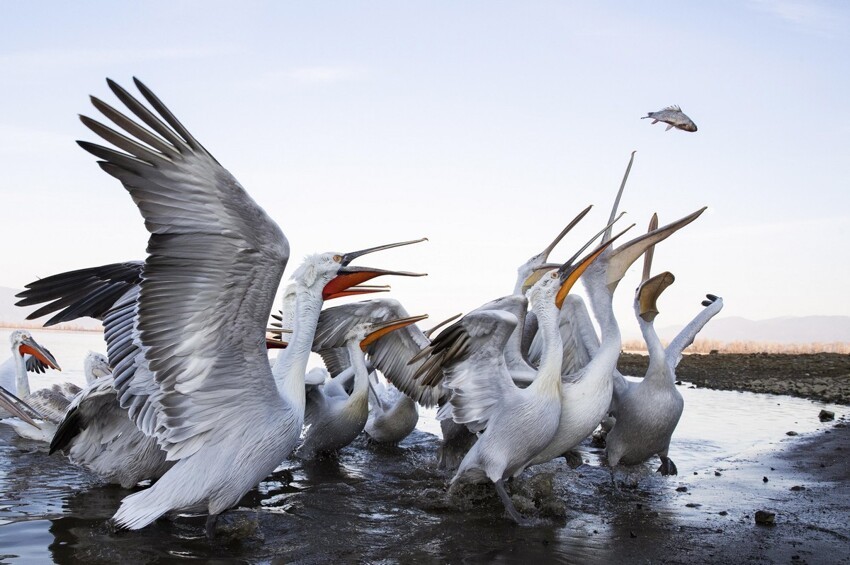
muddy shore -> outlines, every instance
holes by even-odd
[[[685,355],[676,370],[679,379],[700,387],[722,390],[730,390],[787,395],[850,405],[850,355],[825,353],[800,355],[755,353],[751,354],[731,354]],[[646,373],[648,357],[640,354],[622,354],[618,364],[619,370],[625,375],[642,376]]]
[[[751,485],[759,485],[758,475],[763,473],[762,483],[771,490],[760,500],[755,489],[730,488],[727,495],[753,498],[752,514],[739,517],[736,523],[719,524],[715,513],[699,509],[706,514],[704,524],[697,523],[669,532],[670,537],[663,542],[665,549],[637,544],[640,549],[628,556],[631,562],[654,562],[659,558],[668,563],[806,563],[850,563],[850,427],[850,409],[819,432],[802,438],[789,438],[787,450],[752,461],[742,461],[733,469],[723,471],[718,478],[731,474],[751,479]],[[850,356],[826,353],[798,355],[756,353],[752,354],[727,354],[685,355],[677,369],[677,378],[698,387],[787,395],[848,405],[850,401]],[[622,354],[618,367],[626,375],[644,375],[647,367],[647,356],[638,354]],[[761,509],[775,513],[775,523],[771,525],[756,525],[755,512]],[[785,484],[778,488],[774,486],[780,476]]]

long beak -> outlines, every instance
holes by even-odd
[[[337,276],[327,283],[323,290],[323,300],[346,296],[382,292],[378,286],[358,286],[365,282],[379,276],[390,275],[412,277],[426,276],[426,273],[415,273],[403,271],[393,271],[367,267],[343,267],[338,272]]]
[[[656,302],[661,293],[675,281],[674,275],[669,272],[663,272],[643,282],[638,290],[639,315],[644,321],[652,323],[659,312]]]
[[[8,412],[35,427],[41,429],[39,425],[30,417],[30,413],[40,418],[40,414],[19,398],[4,388],[0,386],[0,408],[4,408]]]
[[[665,239],[700,216],[708,207],[703,207],[688,216],[645,234],[626,243],[612,252],[609,261],[607,276],[607,286],[612,293],[619,282],[623,277],[628,269],[647,249]]]
[[[397,247],[409,245],[425,241],[427,241],[427,238],[423,238],[419,239],[383,245],[369,248],[344,254],[341,263],[343,266],[347,266],[353,260],[364,255],[379,251]]]
[[[592,207],[592,205],[590,205],[578,214],[540,254],[543,261],[547,260],[550,253],[565,236],[570,231],[588,214]]]
[[[360,343],[361,349],[365,351],[368,346],[385,335],[393,331],[415,323],[425,319],[429,316],[425,315],[413,316],[375,324],[373,331],[366,336]]]
[[[28,354],[32,355],[50,368],[61,371],[60,367],[52,354],[33,339],[29,338],[25,338],[19,347],[19,351],[21,355]]]
[[[648,280],[651,274],[651,266],[654,254],[655,245],[653,245],[647,249],[644,255],[644,264],[642,276],[642,281]],[[658,228],[658,217],[657,213],[654,213],[650,221],[647,232],[648,234]]]
[[[555,300],[556,307],[560,309],[567,295],[575,283],[590,265],[621,236],[634,226],[632,225],[600,245],[575,265],[572,264],[576,259],[578,254],[574,255],[570,260],[559,268],[558,275],[562,279],[562,284],[556,295]],[[591,242],[597,238],[599,233],[591,239]],[[579,253],[583,252],[583,248]]]
[[[549,255],[554,248],[563,238],[570,231],[588,214],[593,205],[590,205],[579,213],[543,251],[534,257],[544,261],[543,264],[533,269],[531,274],[524,282],[522,286],[522,292],[524,293],[539,280],[546,273],[561,266],[560,264],[550,263],[545,262],[548,259]]]
[[[612,225],[618,209],[620,200],[630,173],[636,151],[632,151],[630,159],[625,172],[609,218],[609,225]],[[602,241],[607,242],[611,237],[611,228],[609,227],[603,237]]]
[[[358,288],[351,288],[379,276],[386,275],[409,276],[425,276],[425,273],[412,273],[400,271],[392,271],[363,267],[350,267],[350,262],[361,256],[379,251],[426,241],[427,237],[422,239],[393,243],[369,248],[344,254],[340,261],[341,266],[336,277],[327,283],[323,291],[323,300],[347,296],[381,292],[380,287],[373,287],[367,286]]]

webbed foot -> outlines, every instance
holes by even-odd
[[[664,476],[675,475],[679,474],[677,468],[674,462],[670,459],[666,457],[661,457],[662,462],[657,471]]]

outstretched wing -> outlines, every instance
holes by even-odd
[[[102,320],[108,310],[131,288],[141,283],[145,263],[138,261],[130,261],[71,271],[50,276],[33,282],[26,285],[26,290],[16,296],[22,299],[15,305],[24,306],[48,303],[27,316],[27,319],[35,319],[51,313],[58,312],[44,324],[45,327],[87,316]]]
[[[679,333],[670,343],[665,351],[665,360],[668,366],[675,372],[675,369],[681,360],[684,349],[692,344],[696,336],[708,322],[711,319],[723,308],[723,299],[713,294],[706,294],[706,299],[703,303],[704,309],[688,324]]]
[[[389,333],[367,347],[368,361],[383,374],[393,385],[418,403],[428,407],[436,405],[443,393],[443,389],[423,385],[413,377],[423,362],[408,365],[409,360],[429,345],[430,341],[416,325],[412,324]],[[409,313],[405,309],[398,301],[390,299],[374,299],[341,305],[323,310],[319,320],[313,346],[314,350],[343,346],[345,336],[356,324],[366,321],[386,321],[408,317]]]
[[[423,384],[437,384],[441,382],[453,392],[448,404],[444,405],[437,417],[447,417],[449,412],[456,423],[465,424],[473,432],[483,430],[505,396],[516,389],[504,360],[503,350],[518,322],[513,314],[498,310],[475,310],[439,334],[428,348],[429,357],[420,368],[417,377],[421,376]]]
[[[145,85],[135,78],[135,84],[154,111],[148,109],[115,82],[107,81],[112,91],[148,129],[93,96],[93,105],[128,136],[87,117],[80,118],[93,132],[125,153],[87,142],[78,142],[83,148],[98,157],[100,168],[121,181],[139,208],[150,235],[133,336],[137,347],[141,346],[150,371],[132,371],[121,375],[115,366],[115,382],[122,407],[136,406],[142,395],[144,406],[130,414],[135,418],[152,410],[155,414],[155,434],[171,460],[180,459],[197,451],[206,442],[206,437],[253,412],[283,406],[272,379],[265,349],[265,324],[290,251],[282,231],[250,197],[231,174],[220,165]],[[149,394],[153,378],[160,394]]]

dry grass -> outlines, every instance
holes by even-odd
[[[850,343],[846,342],[818,343],[793,343],[795,344],[749,341],[724,342],[717,340],[698,339],[684,351],[688,353],[706,354],[712,352],[735,354],[756,353],[801,354],[826,353],[850,354]],[[625,340],[623,344],[623,350],[633,352],[641,352],[646,351],[645,343],[641,340]]]

